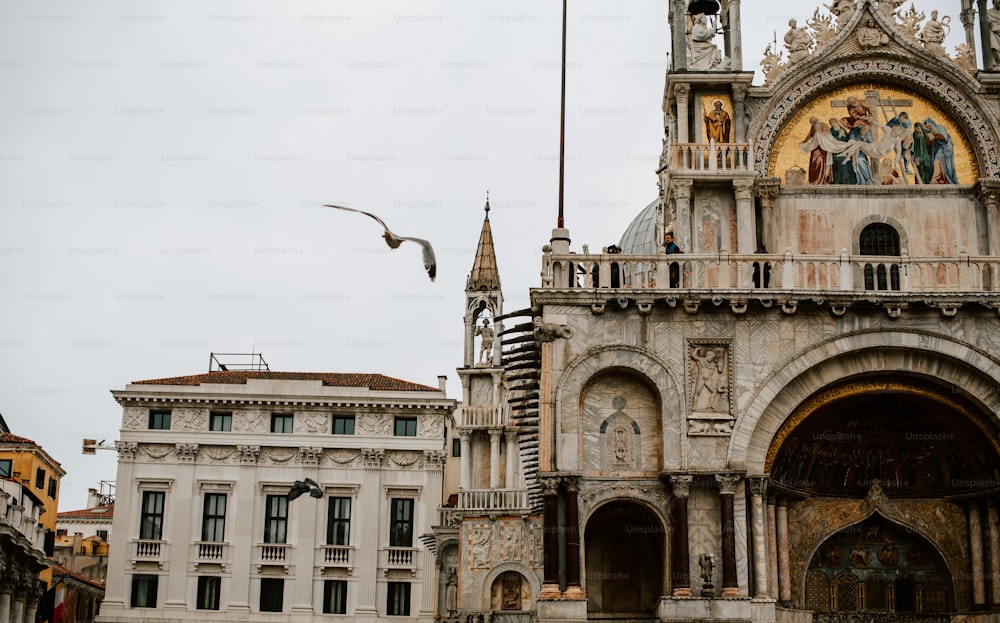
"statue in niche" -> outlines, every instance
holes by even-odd
[[[714,24],[709,24],[708,19],[703,13],[693,16],[688,53],[688,69],[698,71],[718,69],[722,62],[721,54],[714,40],[716,34]]]
[[[950,30],[950,16],[945,16],[938,21],[938,10],[933,10],[929,19],[924,25],[917,37],[927,51],[943,56],[947,56],[943,43]]]
[[[864,25],[860,26],[857,31],[856,36],[857,41],[860,47],[865,48],[877,48],[888,43],[888,35],[882,32],[877,26],[873,18],[868,18]]]
[[[457,609],[457,570],[453,567],[447,567],[446,572],[445,606],[448,616],[453,615]]]
[[[487,366],[492,364],[493,356],[494,330],[489,325],[489,319],[484,318],[482,326],[476,328],[474,336],[481,337],[481,345],[478,359],[481,366]]]
[[[699,557],[700,576],[704,584],[712,584],[713,580],[714,566],[714,560],[712,554],[704,553]]]
[[[721,400],[728,391],[728,384],[725,374],[726,369],[725,354],[725,349],[721,347],[711,348],[703,346],[691,346],[690,357],[694,363],[695,379],[693,388],[692,405],[692,411],[709,412],[720,412],[720,407],[725,406]]]
[[[606,430],[602,424],[603,441],[605,448],[605,469],[636,469],[635,433],[630,424],[630,419],[622,412],[626,405],[626,399],[621,396],[615,396],[612,401],[615,412],[606,420],[605,424],[613,422]]]
[[[502,580],[501,593],[501,609],[506,610],[521,610],[521,578],[519,574],[515,573],[505,573]]]
[[[805,27],[798,27],[795,18],[788,21],[789,28],[784,37],[785,46],[788,51],[788,60],[789,64],[795,64],[809,57],[813,43],[812,38]]]

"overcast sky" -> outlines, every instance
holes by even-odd
[[[556,221],[558,154],[560,11],[559,1],[462,1],[98,2],[6,0],[0,7],[0,410],[13,432],[35,440],[66,468],[60,511],[85,507],[86,489],[116,477],[116,453],[81,456],[81,438],[116,440],[122,412],[108,392],[134,380],[208,372],[209,352],[260,352],[275,371],[376,372],[430,385],[447,373],[449,396],[461,397],[455,367],[462,363],[463,296],[488,193],[507,312],[528,306],[528,288],[539,284],[540,250]],[[594,250],[616,241],[635,214],[657,195],[655,170],[663,137],[661,103],[669,43],[666,0],[569,0],[566,217],[575,249],[585,242]],[[797,5],[794,14],[765,1],[743,0],[744,64],[754,69],[769,39],[783,36],[792,17],[804,23],[816,5]],[[436,284],[424,274],[419,249],[409,243],[390,253],[376,224],[362,216],[319,207],[328,201],[379,213],[397,234],[430,238],[440,263]],[[949,49],[961,41],[957,1],[925,0],[917,8],[954,16]]]

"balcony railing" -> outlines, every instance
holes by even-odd
[[[354,548],[351,546],[329,545],[322,545],[317,550],[317,555],[316,566],[321,567],[333,567],[352,568],[354,563]]]
[[[230,544],[226,542],[208,542],[200,541],[192,544],[192,559],[196,568],[201,564],[219,564],[225,567],[229,561],[229,554]]]
[[[408,570],[415,575],[416,567],[416,548],[410,547],[385,547],[380,552],[380,566],[385,574],[390,570]]]
[[[670,156],[668,167],[671,172],[737,171],[750,172],[754,170],[753,166],[752,143],[675,143],[670,146]]]
[[[528,509],[528,499],[526,490],[518,489],[484,489],[482,490],[460,490],[458,496],[458,508],[465,511],[503,511],[520,512]]]
[[[459,407],[456,414],[456,422],[458,426],[470,427],[493,428],[501,428],[508,424],[510,415],[508,405],[501,405],[499,406],[467,406]]]
[[[733,255],[728,254],[590,255],[544,255],[542,287],[561,289],[678,289],[802,290],[859,293],[875,291],[909,293],[945,293],[968,294],[1000,291],[1000,258],[962,255],[955,257],[934,257],[835,255],[767,254]]]
[[[266,543],[256,545],[256,562],[258,569],[263,566],[282,566],[287,571],[293,556],[293,545],[285,543]]]
[[[133,563],[139,561],[150,562],[148,561],[157,562],[162,567],[168,556],[168,551],[167,542],[163,540],[143,539],[134,540],[134,550]]]

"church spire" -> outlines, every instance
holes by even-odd
[[[501,289],[498,269],[495,255],[493,238],[489,218],[490,205],[488,195],[484,209],[485,215],[472,270],[467,283],[467,291],[497,291]]]

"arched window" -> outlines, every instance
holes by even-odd
[[[860,232],[859,249],[861,255],[892,256],[900,256],[900,244],[898,232],[889,225],[882,223],[871,223]],[[894,263],[880,263],[865,263],[864,268],[865,290],[900,290],[899,265]]]

